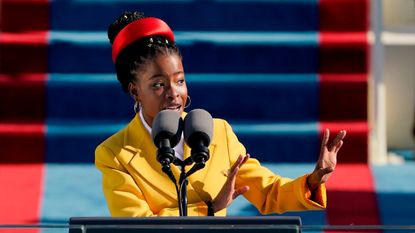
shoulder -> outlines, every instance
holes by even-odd
[[[97,148],[102,147],[112,148],[117,147],[122,147],[122,143],[123,145],[126,129],[126,127],[122,129],[110,136],[98,145]]]
[[[112,156],[116,155],[123,149],[128,148],[126,149],[137,151],[143,143],[147,143],[149,139],[148,133],[138,118],[139,117],[134,117],[126,126],[106,139],[96,147],[95,154],[96,158],[104,155],[105,156],[111,155]]]
[[[213,121],[213,126],[215,131],[218,130],[225,130],[229,125],[229,124],[226,120],[219,118],[214,118]]]
[[[234,133],[231,126],[226,120],[218,118],[214,118],[213,121],[213,128],[214,126],[213,133],[214,137],[219,140],[222,140],[229,137],[229,136],[234,134]]]
[[[99,144],[96,148],[95,153],[96,157],[103,153],[108,154],[108,153],[115,154],[117,154],[114,152],[119,152],[124,145],[126,141],[126,138],[128,138],[128,132],[132,131],[134,131],[129,128],[135,127],[134,126],[136,119],[137,118],[133,118],[129,123],[119,130],[107,138]]]
[[[225,120],[220,118],[214,118],[213,120],[214,128],[215,130],[219,129],[224,130],[231,130],[231,126],[228,121]]]
[[[125,127],[112,135],[106,139],[97,146],[95,150],[95,156],[98,157],[103,156],[103,154],[114,154],[115,151],[119,151],[122,148],[124,140],[126,129],[126,127]]]

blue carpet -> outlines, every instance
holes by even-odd
[[[41,212],[41,218],[40,222],[46,224],[64,224],[68,223],[69,217],[76,216],[109,216],[101,185],[101,175],[94,165],[90,164],[86,165],[79,165],[73,164],[69,165],[53,164],[46,164],[44,186],[44,191]]]
[[[383,224],[404,225],[415,225],[415,161],[409,161],[401,165],[377,166],[373,166],[372,169],[374,174],[377,197],[381,216],[381,220]]]

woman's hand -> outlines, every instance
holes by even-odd
[[[307,179],[307,183],[311,191],[312,191],[319,187],[320,184],[327,182],[331,174],[334,170],[337,163],[337,154],[343,144],[343,140],[346,135],[346,131],[342,130],[338,133],[335,139],[329,144],[329,139],[330,133],[329,129],[326,129],[323,137],[320,154],[315,168],[313,172]]]
[[[243,194],[249,190],[249,186],[245,186],[237,188],[235,186],[236,176],[241,166],[249,159],[250,155],[248,154],[245,156],[240,155],[237,160],[228,171],[226,175],[227,179],[221,190],[218,195],[212,202],[214,212],[220,211],[221,210],[229,206],[239,195]]]

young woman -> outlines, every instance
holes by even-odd
[[[146,17],[140,12],[125,12],[108,28],[108,34],[112,47],[112,54],[116,69],[118,79],[124,91],[129,93],[134,99],[137,113],[126,127],[110,137],[96,148],[96,166],[102,172],[104,193],[112,216],[179,216],[179,211],[175,186],[161,170],[161,166],[156,159],[156,150],[151,137],[151,127],[156,114],[165,109],[176,110],[184,117],[184,109],[189,100],[181,54],[174,41],[173,33],[167,24],[158,18]],[[205,168],[190,176],[187,192],[189,216],[204,216],[208,215],[225,216],[227,207],[240,195],[244,195],[262,214],[304,210],[322,209],[326,207],[326,193],[324,184],[335,169],[337,154],[342,145],[346,132],[342,129],[333,141],[329,144],[329,129],[325,131],[321,147],[321,152],[314,171],[294,180],[278,176],[263,166],[248,154],[228,123],[221,119],[214,119],[213,138],[209,147],[210,157]],[[183,160],[190,156],[190,148],[182,141],[174,148],[176,157]],[[180,170],[172,165],[173,174],[178,177]]]

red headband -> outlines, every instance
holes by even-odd
[[[152,17],[144,18],[133,22],[129,24],[124,28],[120,31],[116,37],[112,46],[112,58],[114,63],[115,63],[118,55],[123,49],[135,41],[142,38],[147,36],[158,35],[163,36],[170,40],[170,41],[174,42],[174,36],[172,31],[166,23],[160,19]]]

